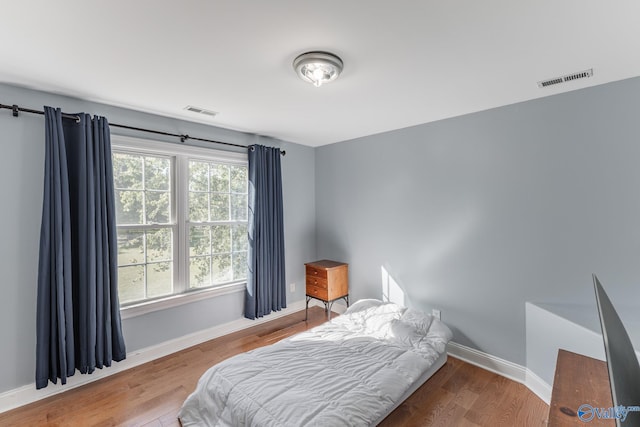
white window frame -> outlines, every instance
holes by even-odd
[[[170,295],[138,302],[121,307],[121,317],[124,319],[193,302],[200,300],[243,291],[246,287],[246,281],[212,287],[197,289],[189,288],[188,266],[189,260],[189,254],[188,215],[189,211],[188,200],[189,161],[192,160],[242,165],[247,166],[248,162],[247,154],[150,140],[117,135],[111,135],[112,150],[125,153],[167,157],[172,159],[172,227],[174,231],[173,250],[174,269],[173,274],[174,292]],[[145,228],[144,224],[136,228]]]

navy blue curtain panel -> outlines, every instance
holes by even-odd
[[[39,390],[59,378],[62,384],[77,370],[83,373],[92,373],[95,369],[110,366],[112,360],[122,361],[126,356],[119,309],[117,278],[117,238],[109,125],[105,117],[92,117],[87,114],[78,114],[79,122],[63,118],[60,109],[45,107],[45,141],[46,145],[43,207],[40,240],[37,305],[36,386]]]
[[[284,230],[281,167],[281,154],[278,148],[255,145],[249,151],[248,159],[249,189],[249,233],[248,266],[247,287],[245,299],[245,317],[252,319],[263,316],[286,307],[286,293],[284,247]]]

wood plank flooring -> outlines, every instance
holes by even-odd
[[[322,308],[314,307],[309,309],[309,320],[304,322],[304,312],[296,313],[231,334],[221,337],[55,396],[0,414],[0,426],[115,426],[176,427],[180,425],[176,417],[183,402],[194,389],[198,379],[210,366],[233,355],[269,344],[322,323],[327,319]],[[381,426],[501,426],[510,427],[546,425],[548,406],[522,385],[449,356],[448,363],[382,422]]]

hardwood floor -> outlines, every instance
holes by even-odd
[[[523,385],[450,356],[446,364],[432,377],[379,425],[384,427],[399,426],[503,426],[508,427],[547,426],[548,406],[540,399]]]
[[[324,311],[317,306],[309,309],[309,321],[304,321],[304,312],[295,313],[251,328],[221,337],[55,396],[0,414],[0,426],[144,426],[149,427],[180,426],[176,416],[184,400],[194,389],[198,379],[210,366],[233,355],[274,342],[317,325],[326,320]],[[522,385],[449,356],[448,363],[382,422],[381,426],[505,426],[513,427],[546,425],[548,406]]]

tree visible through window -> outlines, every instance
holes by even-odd
[[[238,283],[246,280],[247,246],[247,162],[224,163],[218,160],[193,158],[177,153],[172,155],[114,149],[113,161],[118,237],[119,302],[124,305],[203,288]]]
[[[171,203],[172,199],[171,184],[172,176],[171,159],[158,157],[119,153],[113,153],[114,178],[116,202],[116,215],[118,226],[118,265],[119,295],[121,303],[152,298],[173,293],[173,277],[172,273],[173,255],[173,225],[171,219]]]
[[[190,287],[204,287],[246,279],[247,245],[247,167],[198,161],[189,161],[189,234],[190,238],[189,251]]]

